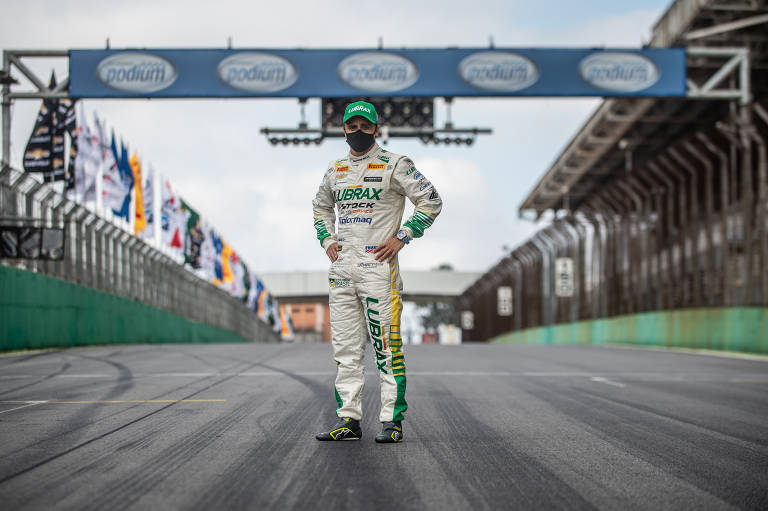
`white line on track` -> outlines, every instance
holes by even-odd
[[[604,377],[592,376],[589,380],[593,381],[623,388],[625,387],[625,385],[621,383],[612,381]]]
[[[407,375],[424,376],[511,376],[512,372],[502,371],[498,372],[486,371],[408,371]]]
[[[101,378],[110,377],[113,375],[105,374],[62,374],[60,375],[56,375],[57,378]]]
[[[6,410],[0,411],[0,414],[9,412],[29,407],[34,406],[48,402],[46,401],[31,401],[27,404],[14,408]]]

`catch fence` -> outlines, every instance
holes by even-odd
[[[52,184],[41,182],[36,176],[7,167],[0,172],[0,221],[7,231],[29,232],[29,228],[43,228],[42,244],[33,234],[24,239],[3,239],[5,253],[19,251],[31,258],[7,257],[0,259],[0,263],[47,275],[130,299],[177,314],[190,320],[226,329],[254,342],[271,342],[280,340],[274,331],[240,300],[195,275],[172,257],[133,235],[118,221],[102,216],[82,205],[67,199],[55,190]],[[58,241],[63,241],[63,252],[59,248]]]

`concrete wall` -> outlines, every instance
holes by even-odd
[[[712,308],[690,309],[645,313],[533,328],[512,332],[493,338],[490,342],[539,344],[605,344],[609,343],[737,351],[768,354],[768,307],[734,307],[730,308]]]
[[[176,314],[132,300],[37,273],[0,265],[0,350],[119,343],[201,342],[248,342],[245,338],[224,329],[192,321]]]

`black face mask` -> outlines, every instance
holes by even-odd
[[[362,152],[369,148],[374,144],[375,140],[374,134],[365,133],[358,129],[357,131],[346,133],[346,141],[353,150],[357,152]]]

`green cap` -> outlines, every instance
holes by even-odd
[[[378,124],[378,118],[377,113],[374,107],[371,103],[363,101],[357,101],[346,106],[343,122],[347,122],[351,117],[360,116],[368,120],[374,124]]]

